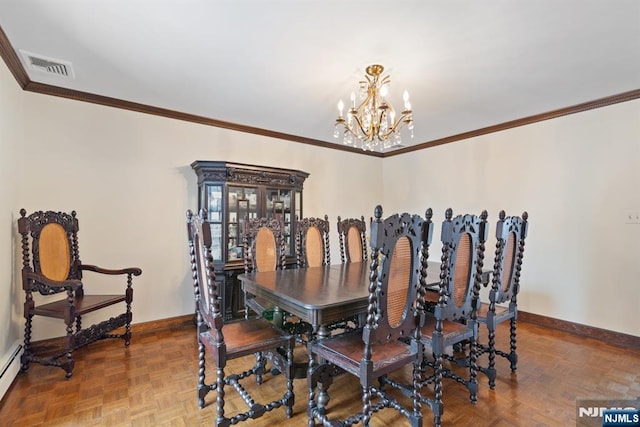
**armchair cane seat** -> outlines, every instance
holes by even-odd
[[[77,296],[73,298],[74,311],[76,315],[83,315],[117,303],[125,301],[125,295],[85,295],[83,296]],[[37,315],[43,315],[48,317],[64,319],[68,304],[67,299],[61,300],[41,305],[34,308],[33,312]]]

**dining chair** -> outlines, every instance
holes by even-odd
[[[522,217],[514,216],[507,217],[503,209],[499,214],[496,231],[496,247],[491,289],[489,293],[489,303],[481,302],[478,307],[478,322],[486,325],[488,332],[488,344],[479,346],[479,354],[488,353],[488,367],[483,367],[479,369],[488,376],[490,389],[495,389],[496,372],[495,363],[496,354],[509,360],[512,373],[516,371],[518,359],[516,350],[517,298],[520,286],[520,278],[525,242],[528,232],[528,212],[523,212]],[[498,324],[510,320],[510,348],[508,353],[497,349],[495,343],[495,335]]]
[[[373,415],[384,408],[393,408],[407,418],[412,427],[422,426],[421,401],[420,392],[423,352],[421,346],[417,300],[421,292],[420,273],[426,269],[425,247],[424,242],[429,242],[432,229],[426,221],[418,215],[395,214],[382,221],[382,206],[377,206],[374,212],[375,218],[371,226],[371,250],[370,281],[366,323],[363,328],[332,337],[313,340],[308,344],[309,364],[307,379],[309,391],[308,410],[309,426],[314,426],[317,419],[324,426],[347,426],[360,422],[367,427]],[[320,382],[326,388],[331,382],[332,375],[345,372],[358,378],[362,389],[362,409],[344,420],[328,419],[324,406],[316,401],[316,388]],[[406,366],[410,366],[412,378],[411,405],[407,407],[392,394],[375,385],[375,380]],[[402,337],[409,338],[408,342],[401,341]]]
[[[310,217],[297,220],[296,229],[296,240],[295,242],[297,266],[300,268],[315,267],[326,265],[330,265],[329,221],[326,214],[323,219]]]
[[[23,353],[21,357],[21,371],[26,372],[32,362],[63,368],[67,379],[71,378],[75,364],[73,352],[98,340],[109,338],[122,338],[126,347],[130,346],[133,296],[133,276],[140,276],[143,271],[139,268],[108,269],[84,263],[80,259],[78,238],[79,224],[75,210],[70,213],[49,211],[38,211],[28,215],[25,209],[21,209],[18,221],[18,230],[21,235],[22,255],[22,287],[25,293],[24,312],[25,324]],[[34,315],[56,319],[66,326],[66,333],[62,345],[57,349],[47,346],[33,345],[31,339]],[[90,293],[86,272],[96,273],[103,276],[122,276],[122,288],[109,294]],[[82,322],[86,315],[93,316],[88,318],[100,320],[89,326],[84,326]],[[121,307],[122,313],[115,313],[114,307]],[[102,312],[102,321],[97,317]]]
[[[363,215],[360,219],[354,218],[348,218],[343,220],[338,216],[337,228],[339,236],[341,259],[342,263],[357,262],[366,262],[368,258],[367,254],[366,235],[366,225]]]
[[[242,231],[241,235],[244,253],[243,257],[245,274],[253,271],[264,272],[284,269],[286,261],[284,239],[284,224],[281,218],[277,216],[270,218],[245,218],[242,224]],[[274,309],[252,295],[245,293],[245,319],[249,318],[251,309],[261,317],[266,309]],[[277,309],[274,316],[278,317]]]
[[[197,317],[198,365],[197,395],[199,408],[204,408],[206,394],[213,390],[217,391],[215,422],[216,427],[225,427],[246,420],[258,418],[274,409],[284,406],[288,419],[292,416],[294,400],[292,362],[294,338],[262,318],[243,319],[228,323],[224,321],[214,269],[211,248],[211,232],[204,208],[199,215],[194,215],[191,210],[187,210],[187,235]],[[251,396],[250,391],[241,384],[241,380],[254,375],[264,375],[267,358],[285,376],[286,385],[282,397],[265,404],[257,403]],[[225,411],[225,398],[227,385],[235,389],[249,409],[229,417]],[[253,354],[258,358],[255,367],[237,373],[229,373],[228,361]],[[210,354],[215,365],[216,373],[215,383],[205,384],[206,352]],[[273,383],[269,387],[277,387]]]
[[[349,218],[343,219],[338,215],[337,222],[337,227],[339,238],[341,261],[343,264],[348,263],[366,263],[368,259],[366,236],[366,224],[363,215],[360,219],[354,218]],[[347,331],[364,325],[364,321],[363,316],[355,316],[344,321],[331,326],[330,329]]]
[[[480,289],[486,237],[488,231],[487,212],[483,211],[480,216],[470,215],[459,215],[454,218],[452,210],[447,208],[441,231],[442,252],[437,304],[430,310],[423,306],[424,319],[421,329],[421,337],[423,348],[431,350],[432,360],[425,358],[423,362],[423,368],[431,367],[434,374],[425,378],[423,385],[434,383],[434,392],[432,397],[423,396],[423,402],[430,406],[434,414],[434,425],[441,425],[444,410],[443,399],[443,378],[450,378],[463,385],[469,390],[471,403],[477,402],[477,366],[476,343],[478,331],[476,305]],[[462,343],[468,343],[470,348],[464,364],[468,371],[468,376],[459,375],[452,369],[445,368],[443,362],[446,358],[452,362],[456,361],[453,357],[446,354],[446,349]]]

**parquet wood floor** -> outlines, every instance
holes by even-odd
[[[205,409],[198,409],[196,398],[197,351],[193,322],[182,322],[163,329],[135,333],[130,348],[125,349],[121,342],[109,340],[96,343],[75,353],[76,367],[72,378],[65,381],[62,369],[33,364],[27,374],[19,374],[0,404],[0,426],[211,426],[215,417],[215,392],[210,392]],[[615,398],[634,399],[640,397],[640,350],[620,347],[519,321],[519,364],[517,374],[511,375],[506,359],[498,358],[498,378],[495,390],[489,390],[486,377],[480,374],[478,404],[471,405],[466,389],[448,380],[444,386],[444,426],[575,426],[576,398]],[[283,408],[277,409],[261,419],[248,421],[246,426],[306,426],[306,380],[295,380],[296,400],[293,419],[286,419]],[[331,387],[330,411],[334,414],[346,414],[360,407],[360,387],[353,377],[346,375],[337,379]],[[268,398],[283,390],[284,377],[268,377],[260,388],[252,382],[247,387],[253,391],[255,399]],[[393,410],[384,409],[373,420],[371,426],[405,426],[408,422]],[[232,389],[227,391],[227,414],[234,410],[241,401]],[[507,325],[500,325],[498,342],[503,345],[507,342]],[[250,367],[253,357],[232,362],[235,368]],[[425,426],[432,425],[432,413],[424,407]]]

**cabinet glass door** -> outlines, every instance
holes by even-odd
[[[249,187],[228,186],[228,217],[227,240],[228,261],[239,260],[243,258],[243,251],[241,238],[242,228],[242,221],[246,218],[258,218],[258,196],[257,189]]]
[[[222,261],[222,227],[223,219],[222,214],[223,210],[222,195],[222,185],[215,184],[217,185],[206,185],[205,188],[206,193],[205,196],[208,219],[210,223],[212,243],[211,248],[212,252],[212,256],[215,261]]]
[[[292,234],[292,222],[295,221],[295,216],[292,216],[292,191],[287,189],[266,189],[266,211],[268,218],[277,217],[281,218],[284,222],[285,254],[289,256],[294,254],[294,242]]]

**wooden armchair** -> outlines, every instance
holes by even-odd
[[[349,218],[342,220],[339,215],[337,226],[339,236],[341,259],[342,263],[353,262],[366,262],[368,258],[367,254],[366,235],[366,224],[363,216],[359,219],[353,218]]]
[[[528,212],[523,212],[522,217],[512,216],[507,218],[505,212],[501,210],[495,234],[497,239],[491,290],[489,294],[489,302],[481,303],[478,308],[477,322],[487,325],[488,333],[488,345],[479,345],[479,354],[488,353],[488,367],[483,367],[479,369],[488,376],[490,389],[495,388],[496,371],[495,366],[495,356],[499,355],[509,360],[512,373],[516,371],[518,359],[516,349],[517,297],[520,286],[520,277],[525,241],[528,231]],[[497,349],[495,343],[495,334],[497,325],[506,321],[510,321],[510,348],[508,353]],[[497,304],[508,304],[507,306]]]
[[[314,425],[317,419],[323,426],[348,426],[361,422],[363,426],[368,426],[373,415],[384,408],[393,408],[406,417],[412,427],[422,427],[420,387],[422,382],[421,375],[421,364],[423,356],[417,308],[417,300],[422,292],[420,277],[422,272],[426,270],[425,242],[431,241],[428,235],[432,229],[420,216],[405,214],[392,216],[382,221],[382,208],[377,206],[371,228],[371,270],[366,324],[363,328],[333,337],[310,342],[308,346],[309,366],[307,379],[309,391],[308,409],[309,425]],[[362,389],[362,410],[343,420],[329,419],[324,408],[315,400],[315,390],[319,382],[324,387],[331,383],[332,377],[344,372],[359,378]],[[376,380],[408,365],[412,374],[411,405],[406,406],[397,398],[397,394],[387,393],[382,388],[375,385]]]
[[[244,319],[226,324],[221,310],[211,251],[211,231],[204,209],[198,217],[188,210],[187,215],[187,233],[197,315],[198,367],[198,379],[197,394],[199,408],[204,407],[206,394],[214,389],[217,393],[215,427],[226,427],[251,419],[259,418],[269,411],[284,406],[288,419],[292,415],[294,400],[292,365],[294,338],[262,318]],[[257,403],[242,385],[241,380],[254,375],[260,377],[264,374],[267,358],[286,377],[284,390],[281,398],[272,401],[266,404]],[[236,415],[228,416],[225,411],[225,386],[230,386],[237,391],[248,408],[244,411],[236,410]],[[229,373],[228,361],[252,354],[256,356],[256,363],[253,368],[237,373]],[[205,350],[212,356],[216,368],[215,383],[205,384]]]
[[[60,367],[66,372],[66,378],[71,378],[74,367],[73,351],[100,339],[109,338],[123,338],[126,347],[130,344],[131,334],[130,326],[132,318],[131,305],[133,297],[132,276],[139,276],[142,272],[140,268],[108,269],[82,263],[80,259],[77,233],[79,228],[75,210],[71,214],[49,211],[45,212],[39,211],[26,216],[26,211],[22,208],[18,222],[18,229],[22,237],[22,277],[25,294],[24,315],[26,321],[24,337],[24,352],[21,359],[21,371],[27,371],[31,362]],[[53,352],[41,349],[31,342],[33,319],[35,315],[61,319],[66,324],[66,334],[62,348]],[[126,275],[126,285],[119,294],[101,295],[85,295],[85,287],[83,277],[85,271],[109,275]],[[82,315],[119,303],[124,303],[124,313],[85,328],[82,324]],[[65,293],[65,298],[51,302],[50,296]],[[48,302],[34,299],[35,292],[43,295]],[[124,326],[124,332],[117,334],[109,333]]]

